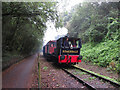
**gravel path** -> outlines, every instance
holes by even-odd
[[[40,58],[41,72],[40,70],[41,74],[41,88],[82,88],[86,89],[86,87],[82,84],[77,81],[73,78],[67,74],[62,70],[61,70],[59,66],[57,66],[57,64],[50,62],[49,62],[43,57]]]
[[[31,86],[32,80],[32,76],[34,69],[36,61],[37,54],[35,55],[33,55],[27,58],[26,58],[18,63],[13,65],[9,68],[7,69],[3,72],[2,73],[2,88],[30,88]]]

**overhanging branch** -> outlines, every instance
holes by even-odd
[[[25,17],[29,17],[34,16],[41,15],[41,13],[6,13],[2,14],[3,18],[5,16],[10,16],[17,17],[21,16]]]

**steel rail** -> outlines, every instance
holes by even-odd
[[[63,72],[64,71],[68,74],[74,78],[78,81],[82,83],[88,87],[89,87],[90,90],[96,90],[96,88],[88,83],[75,76],[75,75],[66,70],[67,69],[62,68]]]
[[[92,73],[83,68],[76,66],[72,66],[72,67],[80,70],[90,74],[94,76],[100,78],[98,79],[102,79],[111,83],[112,84],[116,85],[116,86],[120,87],[120,84],[116,82],[113,81],[101,76],[97,75],[97,73]]]

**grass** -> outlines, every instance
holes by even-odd
[[[75,75],[79,74],[77,72],[73,72],[74,76]]]
[[[104,82],[106,82],[102,79],[99,81]]]
[[[43,69],[46,70],[49,68],[46,66],[44,66]]]
[[[89,79],[85,78],[86,79],[82,79],[86,81]]]
[[[80,70],[76,69],[74,70],[77,72],[82,72]]]
[[[106,76],[102,75],[99,74],[85,69],[80,67],[82,70],[86,71],[93,74],[103,78],[107,79],[116,83],[120,84],[120,82],[119,81]],[[74,66],[76,67],[80,68],[78,66]]]
[[[89,81],[90,80],[96,79],[96,77],[89,77]]]
[[[84,72],[81,72],[77,74],[82,75],[88,74]]]
[[[72,73],[76,75],[79,74],[80,76],[83,75],[87,74],[87,73],[80,71],[82,70],[75,69],[75,72]]]

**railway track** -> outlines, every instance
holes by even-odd
[[[77,77],[73,74],[69,72],[69,71],[64,68],[61,69],[66,72],[68,74],[74,78],[79,82],[84,84],[84,85],[90,89],[96,90],[96,88],[88,83],[84,82],[84,81]]]
[[[114,82],[110,80],[98,75],[94,73],[92,73],[82,68],[76,67],[77,66],[72,66],[72,68],[70,69],[66,68],[62,68],[62,70],[63,70],[68,74],[74,78],[79,82],[84,84],[84,85],[90,89],[92,89],[96,90],[98,88],[107,88],[120,89],[120,84],[116,82]]]
[[[97,75],[99,74],[92,72],[80,67],[76,66],[72,66],[73,68],[81,70],[87,73],[99,78],[100,79],[102,79],[106,81],[110,82],[110,83],[120,87],[120,83],[119,83],[116,81],[109,80],[112,79],[107,77],[106,79],[105,76],[101,75]]]

